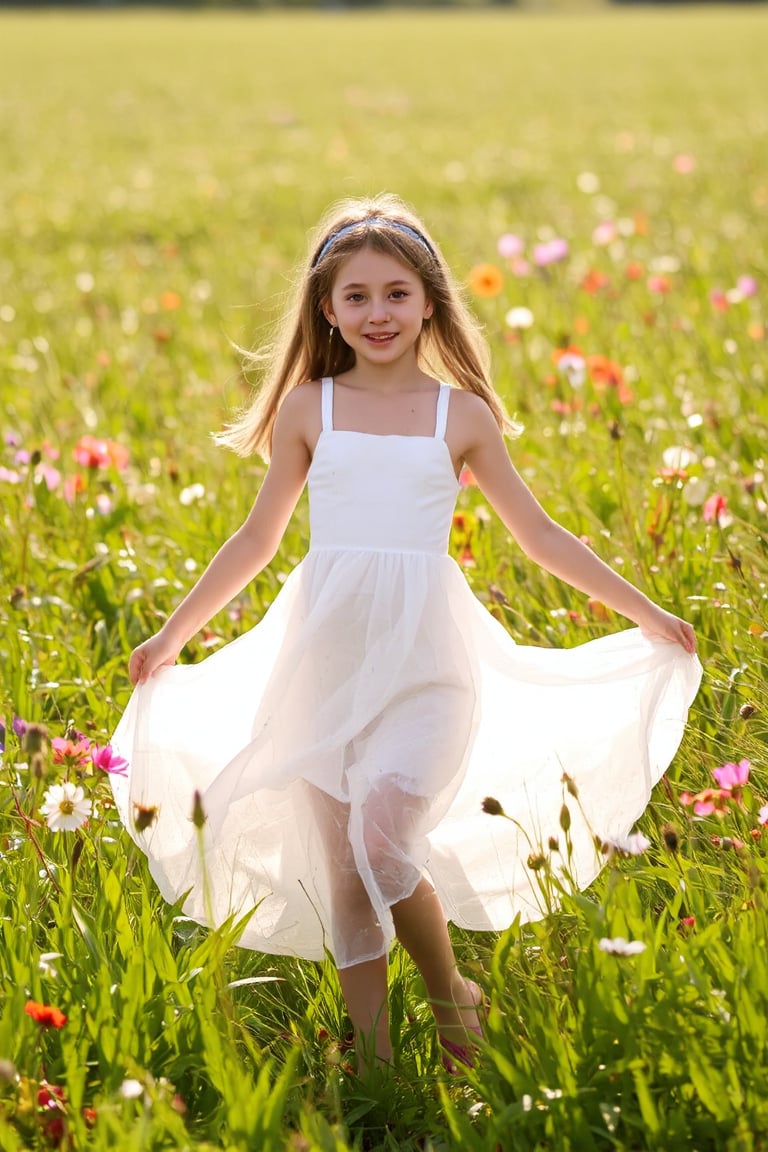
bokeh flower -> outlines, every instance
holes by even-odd
[[[683,806],[693,806],[694,815],[705,816],[714,814],[721,818],[727,814],[729,802],[732,798],[731,793],[728,789],[712,788],[706,788],[695,794],[686,791],[681,793],[679,799]]]
[[[639,856],[651,846],[651,842],[641,831],[637,831],[621,837],[615,837],[608,839],[604,842],[603,849],[608,854],[615,853],[628,856]]]
[[[521,255],[524,249],[524,241],[518,236],[511,233],[506,233],[499,237],[497,244],[497,250],[500,256],[509,259],[513,259]]]
[[[529,308],[522,306],[518,306],[511,309],[506,313],[505,320],[508,327],[514,330],[526,329],[532,326],[534,322],[534,317],[533,313]]]
[[[497,266],[489,263],[482,263],[471,269],[468,279],[470,290],[477,296],[484,298],[489,298],[499,295],[503,288],[504,282],[503,274]]]
[[[705,523],[710,523],[715,522],[722,527],[726,527],[732,522],[732,518],[729,514],[727,508],[727,500],[721,493],[713,493],[704,503],[702,510],[702,517]]]
[[[646,948],[646,944],[639,940],[629,941],[622,937],[610,938],[604,937],[599,940],[598,945],[601,950],[609,954],[626,957],[642,953]]]
[[[713,770],[712,774],[721,788],[735,792],[743,787],[747,783],[751,768],[750,760],[742,759],[738,764],[729,762],[720,767]]]
[[[764,804],[760,809],[758,815],[758,823],[762,825],[768,824],[768,804]]]
[[[90,817],[92,809],[91,801],[87,799],[81,786],[65,781],[64,783],[51,786],[44,794],[44,802],[40,809],[51,831],[72,831],[81,827]]]
[[[536,265],[540,267],[545,267],[566,259],[569,253],[569,247],[568,242],[563,238],[557,237],[539,244],[534,247],[533,256],[533,260]]]
[[[124,470],[129,460],[129,454],[127,448],[112,440],[102,439],[89,435],[83,435],[74,448],[73,455],[75,460],[78,465],[94,470],[107,468],[113,466],[119,471]]]
[[[42,1004],[33,1000],[28,1000],[24,1008],[25,1013],[43,1027],[52,1027],[56,1029],[62,1028],[67,1022],[67,1017],[61,1010],[56,1007]]]

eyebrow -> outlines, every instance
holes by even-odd
[[[385,284],[384,287],[389,288],[402,285],[410,286],[413,282],[408,279],[396,279]],[[368,285],[358,282],[351,282],[342,286],[342,290],[347,290],[355,288],[364,288]]]

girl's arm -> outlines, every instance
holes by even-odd
[[[528,556],[551,573],[631,619],[647,633],[680,643],[687,652],[695,652],[695,635],[689,624],[661,608],[602,561],[575,536],[551,519],[532,494],[512,465],[503,439],[490,411],[483,401],[476,402],[474,397],[464,394],[471,403],[463,405],[466,418],[461,417],[467,443],[462,455],[482,490],[505,525]]]
[[[289,395],[275,421],[271,462],[250,514],[241,526],[221,547],[192,589],[173,612],[159,632],[134,650],[129,661],[129,676],[133,684],[144,683],[159,666],[173,664],[184,644],[272,560],[304,486],[310,461],[310,456],[304,431],[306,403]]]

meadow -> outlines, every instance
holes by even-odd
[[[768,259],[768,113],[764,80],[768,11],[734,6],[556,15],[513,13],[53,13],[0,15],[0,394],[0,719],[0,1149],[147,1150],[578,1152],[590,1149],[758,1150],[768,1148],[768,844],[766,514]],[[249,394],[238,349],[267,342],[314,224],[333,199],[385,189],[399,192],[427,219],[488,332],[499,390],[526,429],[509,451],[547,510],[656,599],[695,623],[705,675],[682,747],[640,823],[636,854],[614,852],[588,893],[560,890],[541,860],[542,894],[558,906],[541,922],[490,935],[454,934],[463,965],[489,997],[485,1041],[476,1068],[457,1078],[443,1073],[423,987],[398,949],[391,958],[394,1068],[360,1080],[349,1065],[348,1032],[333,967],[238,950],[236,923],[209,933],[164,903],[111,805],[109,737],[128,698],[127,654],[159,624],[252,504],[264,467],[217,449],[209,436]],[[520,643],[571,646],[627,624],[530,565],[469,482],[462,486],[451,547],[473,590]],[[183,652],[193,662],[257,622],[308,545],[303,501],[274,563]],[[56,829],[56,786],[79,787],[80,827]]]

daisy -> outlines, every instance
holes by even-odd
[[[90,800],[86,799],[82,787],[67,782],[50,787],[45,793],[41,812],[45,817],[49,828],[53,831],[67,831],[76,830],[84,824],[91,814],[92,805]]]

